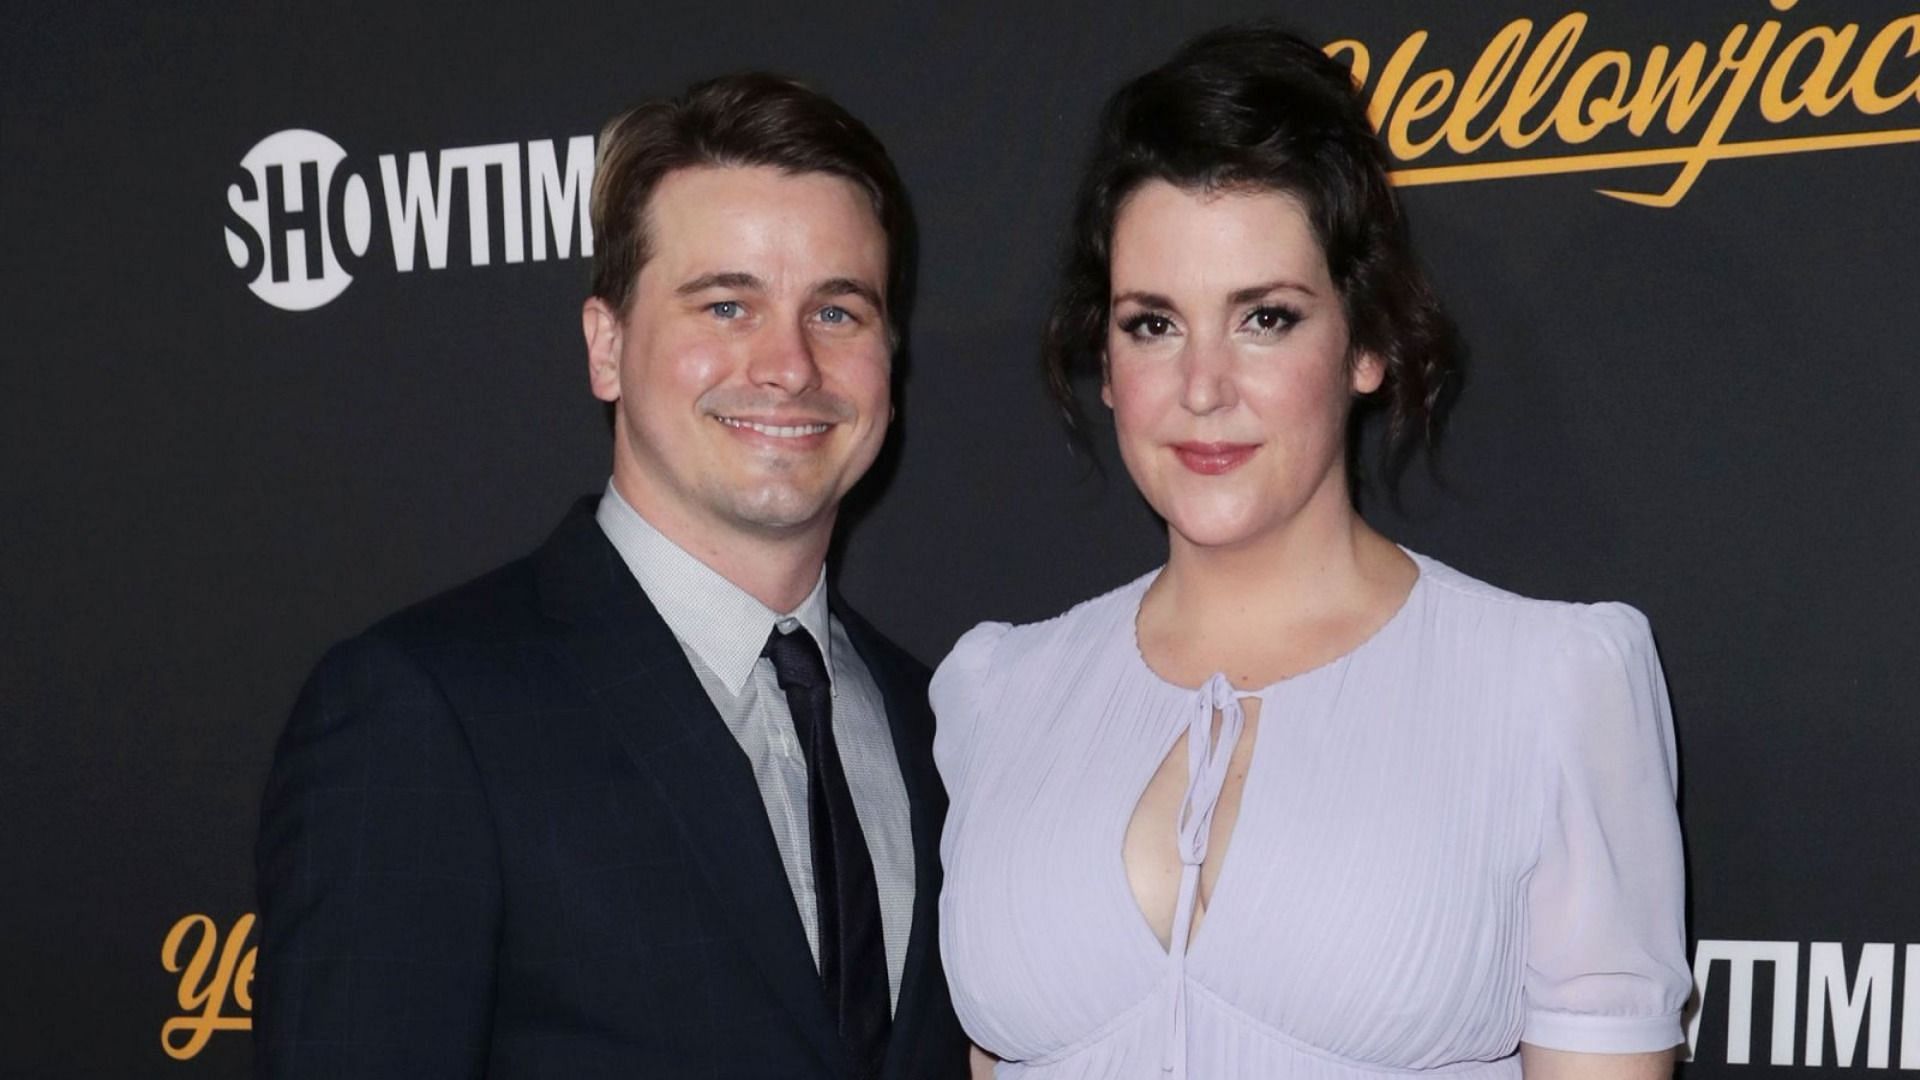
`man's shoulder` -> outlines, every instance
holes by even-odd
[[[562,593],[568,586],[581,587],[568,576],[584,564],[589,571],[570,576],[592,580],[600,562],[612,557],[591,515],[595,497],[578,499],[551,535],[530,552],[461,583],[410,604],[374,622],[357,636],[412,648],[430,648],[443,645],[500,643],[550,633],[555,623],[548,593],[559,578]]]
[[[400,609],[332,645],[317,663],[302,698],[314,693],[333,710],[370,709],[378,702],[436,702],[451,706],[458,712],[512,702],[534,708],[551,683],[553,644],[565,629],[543,612],[539,597],[537,563],[524,557]]]
[[[359,635],[406,647],[429,649],[446,645],[509,641],[535,631],[547,621],[540,611],[536,573],[532,557],[522,557],[434,595],[424,598],[376,621]]]

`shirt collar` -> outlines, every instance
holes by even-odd
[[[829,605],[827,601],[825,567],[810,594],[791,612],[774,611],[666,537],[629,505],[609,481],[596,513],[596,520],[681,645],[692,652],[736,696],[742,692],[773,628],[791,629],[788,619],[809,631],[820,649],[831,684],[833,680]]]

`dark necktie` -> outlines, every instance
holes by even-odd
[[[772,661],[779,685],[787,698],[797,738],[804,751],[807,766],[809,827],[816,902],[820,974],[828,1002],[861,1080],[879,1077],[890,1028],[889,990],[882,926],[872,861],[858,819],[833,732],[830,683],[821,654],[812,636],[803,627],[783,635],[776,626],[762,654]]]

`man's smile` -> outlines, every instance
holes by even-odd
[[[783,439],[799,439],[824,434],[833,427],[832,423],[815,421],[781,424],[728,416],[715,416],[723,425],[740,430],[751,431],[767,437]]]

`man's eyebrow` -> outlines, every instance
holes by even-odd
[[[717,288],[744,290],[763,290],[763,283],[753,274],[736,271],[705,273],[680,285],[676,290],[677,295],[686,296]]]
[[[845,277],[835,277],[822,282],[815,290],[816,295],[825,296],[858,296],[879,311],[885,311],[885,306],[878,290],[866,283],[857,279]]]
[[[1314,290],[1302,284],[1286,279],[1278,279],[1266,283],[1236,290],[1229,297],[1229,305],[1237,305],[1260,299],[1274,292],[1287,291],[1297,292],[1310,297],[1315,296]]]

